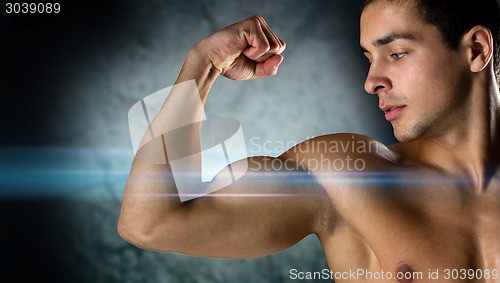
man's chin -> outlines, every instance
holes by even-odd
[[[395,128],[393,128],[393,132],[396,139],[397,140],[401,143],[406,143],[411,142],[419,138],[421,136],[414,131],[402,131]]]

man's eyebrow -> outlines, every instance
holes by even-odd
[[[412,41],[418,40],[416,36],[410,33],[391,33],[391,34],[375,40],[372,43],[373,46],[378,47],[389,44],[390,43],[394,41],[402,39],[407,40],[414,40]],[[362,45],[361,49],[363,53],[368,52]]]
[[[376,40],[372,42],[373,45],[377,47],[381,46],[386,45],[396,40],[402,39],[409,40],[413,40],[413,41],[417,39],[413,34],[409,33],[393,33]]]

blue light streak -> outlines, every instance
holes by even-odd
[[[0,148],[0,197],[64,197],[81,196],[95,189],[102,188],[115,191],[123,190],[125,185],[133,155],[130,149],[75,148]]]

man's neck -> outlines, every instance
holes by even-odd
[[[463,111],[463,116],[445,133],[438,136],[424,137],[409,143],[408,145],[414,153],[411,158],[440,169],[457,177],[464,178],[474,186],[479,191],[483,191],[487,186],[492,173],[500,163],[500,96],[497,84],[491,79],[486,78],[485,80],[477,80],[475,85]]]

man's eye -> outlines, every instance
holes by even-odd
[[[398,53],[394,53],[390,55],[392,58],[396,59],[400,59],[404,57],[407,53],[405,52],[400,52]]]

